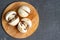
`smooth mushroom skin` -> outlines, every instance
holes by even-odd
[[[12,26],[16,26],[19,22],[19,17],[15,18],[17,19],[13,19],[11,22],[7,23]]]
[[[15,11],[11,11],[7,13],[6,16],[6,21],[8,21],[12,19],[16,16],[16,12]]]
[[[19,22],[17,27],[20,32],[22,33],[26,33],[27,31],[26,27],[25,26],[25,25],[20,22]]]
[[[21,33],[26,33],[27,31],[27,27],[29,27],[29,29],[32,25],[32,24],[31,20],[27,18],[23,18],[22,20],[21,18],[21,23],[20,21],[17,27],[18,29]]]
[[[28,25],[29,29],[32,25],[32,21],[28,18],[24,18],[20,20],[24,22]]]
[[[31,11],[29,7],[24,5],[25,6],[21,6],[21,8],[29,13],[31,12],[29,11]]]
[[[18,10],[18,14],[22,17],[27,17],[28,16],[30,12],[30,8],[27,6],[21,6]]]
[[[27,17],[28,15],[28,13],[24,11],[24,10],[20,8],[18,12],[21,17]]]

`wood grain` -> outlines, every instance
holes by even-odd
[[[39,20],[38,12],[36,10],[31,4],[24,2],[15,2],[11,4],[4,10],[4,11],[2,15],[2,22],[3,28],[6,32],[8,34],[12,37],[17,38],[25,38],[33,34],[36,30],[38,28]],[[9,25],[6,21],[5,18],[6,13],[12,10],[16,11],[17,13],[18,15],[18,12],[17,12],[19,7],[23,5],[27,5],[26,6],[30,7],[31,11],[31,12],[27,18],[31,19],[32,21],[32,26],[29,30],[28,28],[28,32],[23,34],[24,33],[20,33],[17,29],[17,26],[14,27]]]

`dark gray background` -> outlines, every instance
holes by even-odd
[[[60,0],[0,0],[0,40],[4,39],[3,38],[7,40],[60,40]],[[29,37],[24,39],[17,39],[13,38],[6,34],[7,33],[3,30],[1,22],[1,16],[3,11],[7,6],[8,5],[13,2],[15,2],[16,1],[24,1],[29,3],[33,5],[37,10],[39,14],[40,22],[39,21],[39,26],[35,33]]]

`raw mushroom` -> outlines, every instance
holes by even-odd
[[[7,21],[9,25],[14,26],[16,26],[19,22],[19,18],[16,13],[15,11],[11,11],[7,13],[6,16],[6,21]]]
[[[11,11],[7,13],[6,16],[6,21],[8,21],[12,19],[16,16],[16,12],[15,11]]]
[[[26,33],[27,31],[26,27],[25,26],[25,25],[20,22],[17,27],[20,32],[22,33]]]
[[[22,33],[26,33],[27,31],[27,27],[29,27],[29,29],[32,25],[32,24],[31,20],[27,18],[25,18],[21,19],[21,22],[19,23],[17,29],[18,27],[18,30]]]
[[[32,25],[32,23],[30,19],[28,18],[23,18],[21,21],[25,22],[28,26],[29,27],[33,26]]]
[[[30,8],[27,6],[21,6],[21,8],[29,13],[30,13]]]
[[[28,6],[21,6],[18,10],[18,14],[22,17],[27,17],[29,14],[31,10],[30,9]]]
[[[13,19],[10,23],[9,21],[9,25],[14,26],[16,26],[19,22],[19,17],[15,18],[17,19]]]

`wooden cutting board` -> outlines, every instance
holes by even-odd
[[[31,35],[35,32],[38,27],[39,22],[39,18],[37,10],[30,4],[25,2],[15,2],[11,4],[3,11],[2,18],[2,22],[3,28],[6,32],[6,33],[12,37],[17,38],[25,38]],[[29,29],[28,29],[27,33],[21,33],[17,30],[17,26],[14,27],[9,25],[6,21],[5,18],[6,13],[9,11],[13,10],[17,12],[18,14],[17,10],[18,12],[18,8],[23,5],[27,5],[26,6],[30,7],[31,11],[31,12],[27,18],[31,19],[32,23],[32,27]]]

